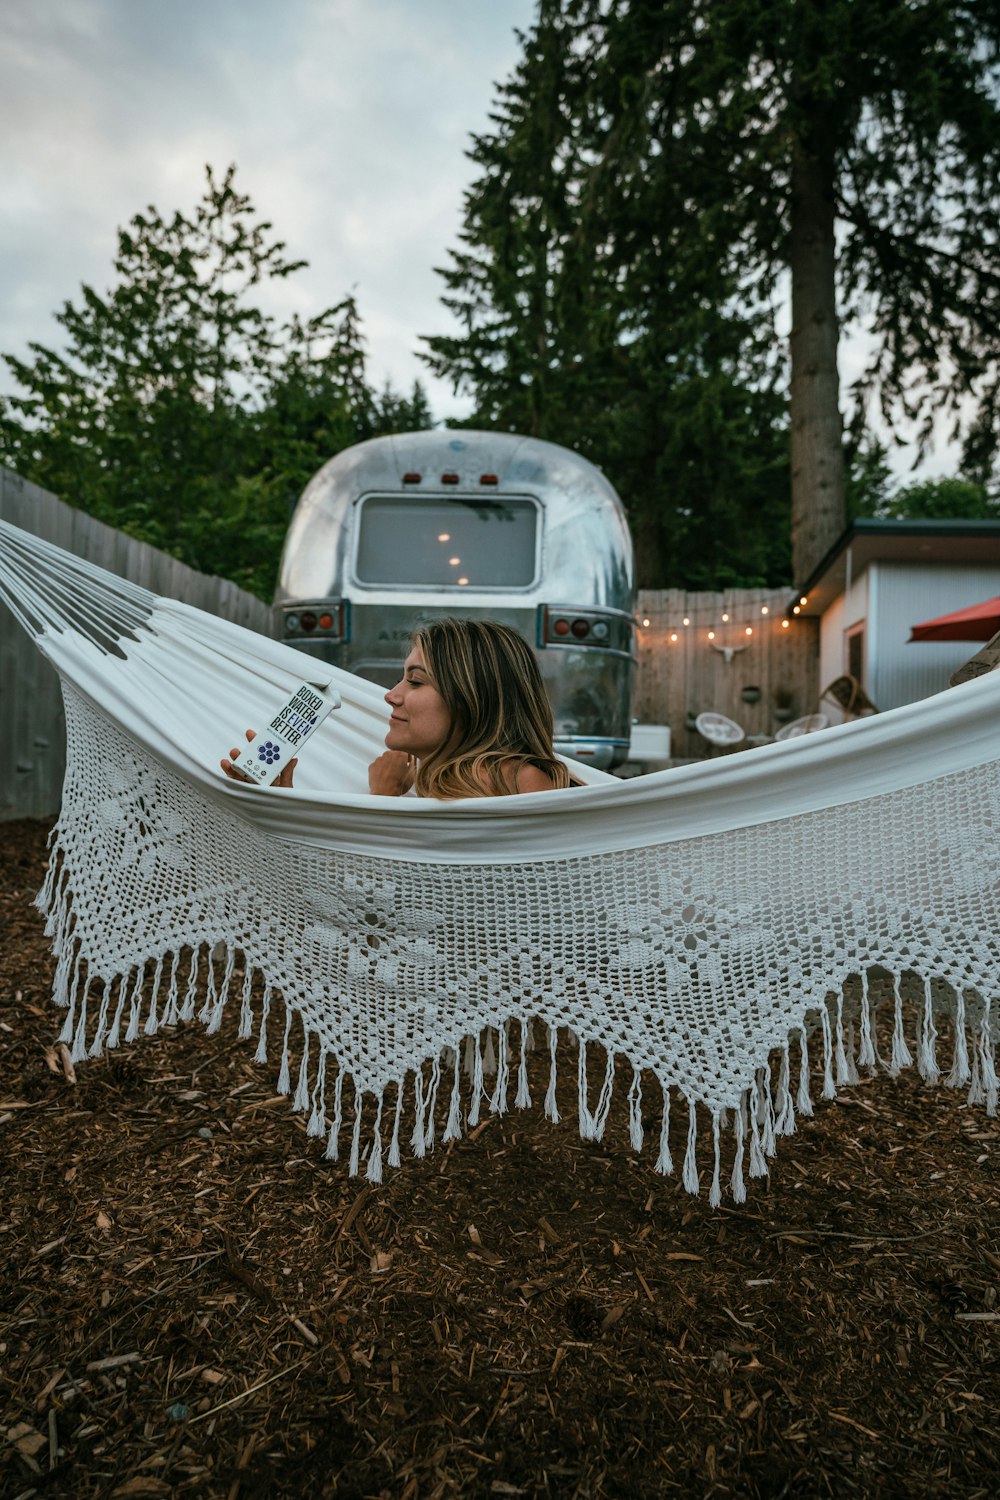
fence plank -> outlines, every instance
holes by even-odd
[[[721,713],[741,724],[749,735],[771,735],[787,720],[816,710],[818,690],[818,622],[793,618],[786,629],[782,625],[791,596],[791,589],[731,589],[719,592],[689,592],[673,589],[638,593],[638,668],[634,715],[642,722],[669,724],[675,758],[703,758],[709,748],[693,727],[693,719],[703,710]]]

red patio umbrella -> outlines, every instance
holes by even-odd
[[[1000,629],[1000,596],[996,596],[981,603],[941,616],[911,627],[910,642],[923,641],[989,641]]]

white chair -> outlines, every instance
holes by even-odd
[[[743,744],[746,738],[745,729],[735,721],[721,714],[713,712],[698,713],[695,723],[698,733],[712,745],[717,748],[732,750]]]
[[[826,714],[816,713],[801,717],[783,726],[774,736],[775,741],[783,741],[796,738],[825,729],[829,726],[829,720]]]

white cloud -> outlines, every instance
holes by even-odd
[[[434,269],[455,242],[471,168],[464,155],[471,133],[484,127],[495,81],[507,75],[518,56],[514,28],[531,24],[533,0],[333,0],[7,0],[0,15],[0,130],[18,149],[8,152],[0,195],[0,350],[22,354],[29,340],[58,341],[51,314],[85,282],[103,288],[109,283],[118,227],[151,202],[164,212],[191,207],[201,192],[205,164],[238,164],[238,183],[308,269],[269,291],[275,311],[315,312],[352,291],[358,296],[373,377],[405,387],[424,378],[439,415],[457,409],[447,387],[430,379],[416,357],[417,334],[449,326]]]

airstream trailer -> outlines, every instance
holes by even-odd
[[[297,505],[286,540],[275,599],[275,633],[289,643],[388,688],[396,682],[411,633],[421,622],[443,616],[494,618],[516,628],[534,648],[553,707],[558,750],[606,770],[625,761],[628,752],[634,653],[633,548],[621,501],[601,472],[577,454],[551,443],[510,434],[438,430],[376,438],[339,453],[314,476]]]

